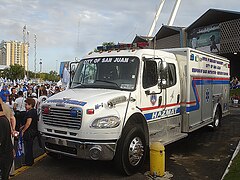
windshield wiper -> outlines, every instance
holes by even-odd
[[[113,84],[119,88],[120,90],[120,86],[116,83],[111,81],[101,80],[97,79],[99,80],[95,80],[95,82],[99,81],[97,82],[103,82]]]

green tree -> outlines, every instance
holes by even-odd
[[[10,67],[3,70],[1,74],[2,77],[5,77],[12,80],[21,79],[25,78],[24,77],[24,70],[23,66],[16,64],[14,65],[10,65]]]
[[[0,71],[0,77],[1,77],[13,80],[19,79],[23,79],[24,77],[24,70],[23,66],[16,64],[14,65],[10,65],[10,67]],[[55,71],[51,71],[48,73],[36,73],[36,76],[34,72],[30,71],[28,71],[27,74],[29,79],[40,78],[45,81],[53,81],[55,82],[60,80],[60,78],[57,72]]]
[[[35,78],[35,73],[31,71],[28,71],[28,78],[33,79],[31,78]],[[37,79],[37,76],[36,77]]]
[[[40,73],[39,76],[42,80],[47,81],[54,81],[55,82],[60,80],[60,78],[56,71],[51,71],[48,73]]]

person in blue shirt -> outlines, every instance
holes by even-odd
[[[3,102],[5,102],[6,104],[7,100],[7,99],[10,94],[9,90],[8,90],[6,85],[4,86],[3,86],[2,90],[0,92],[0,97],[2,98]]]

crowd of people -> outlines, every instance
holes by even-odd
[[[239,82],[237,77],[232,77],[230,83],[230,88],[233,89],[240,88],[240,82]]]
[[[2,85],[0,93],[0,176],[2,180],[9,179],[9,175],[13,175],[14,171],[14,157],[16,154],[14,147],[14,139],[22,137],[24,144],[24,149],[25,161],[23,165],[32,166],[34,162],[33,153],[33,142],[36,137],[38,137],[37,123],[39,116],[41,104],[50,96],[59,92],[63,89],[55,85],[46,84],[40,85],[32,83],[34,84],[24,84],[6,85]]]

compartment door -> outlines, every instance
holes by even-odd
[[[203,79],[202,82],[202,96],[201,101],[202,99],[201,103],[202,111],[202,119],[200,120],[204,121],[209,120],[212,118],[212,110],[213,106],[212,105],[213,101],[212,96],[213,98],[212,91],[212,81],[209,77],[209,79]]]

